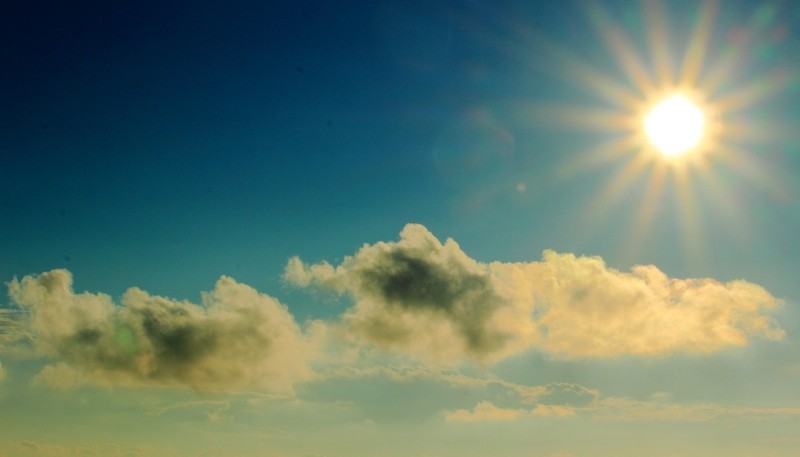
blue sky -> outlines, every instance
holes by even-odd
[[[0,206],[0,275],[9,293],[0,305],[0,455],[145,455],[396,456],[500,455],[533,457],[634,456],[644,448],[659,456],[793,456],[800,417],[799,321],[800,137],[794,127],[800,119],[800,16],[788,1],[683,2],[286,2],[91,2],[9,1],[0,7],[0,146]],[[673,162],[658,155],[642,134],[643,111],[669,90],[689,91],[708,118],[706,141]]]

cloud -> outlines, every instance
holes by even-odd
[[[324,383],[339,380],[357,380],[380,378],[399,384],[416,384],[432,392],[458,392],[452,396],[425,395],[436,400],[425,404],[433,407],[431,413],[451,423],[528,420],[564,420],[575,417],[602,422],[630,422],[639,421],[662,422],[705,422],[739,420],[769,420],[800,416],[800,408],[789,405],[782,407],[769,407],[707,403],[686,403],[673,401],[671,393],[659,391],[644,399],[606,396],[596,389],[573,383],[552,383],[541,385],[524,385],[501,379],[483,371],[477,376],[431,366],[371,366],[365,367],[344,367],[317,375],[313,382]],[[174,403],[150,403],[144,414],[156,416],[187,410],[212,422],[234,420],[231,411],[236,410],[228,400],[201,399]],[[336,417],[352,412],[363,391],[367,400],[374,402],[374,392],[386,392],[386,384],[371,384],[361,384],[354,393],[341,400],[326,397],[321,404],[307,400],[290,399],[286,404],[303,409],[303,414],[311,414],[319,408],[334,408]],[[245,401],[251,408],[262,401],[272,401],[277,399],[270,394],[259,394],[260,398],[250,398]],[[394,399],[401,392],[419,394],[415,386],[405,389],[388,388],[395,392]],[[464,404],[447,404],[451,401],[461,402],[471,398],[473,407],[457,409]],[[313,384],[305,384],[304,389],[313,388]],[[274,412],[275,402],[270,407]]]
[[[550,457],[575,457],[573,456],[575,455],[568,451],[564,450],[560,450],[550,455]]]
[[[599,399],[589,407],[585,409],[595,420],[628,422],[659,421],[705,422],[725,418],[740,418],[760,420],[770,417],[800,416],[800,407],[756,407],[723,405],[710,403],[688,404],[670,403],[656,395],[650,400],[640,400],[624,397],[606,397]]]
[[[327,263],[307,265],[298,258],[290,259],[284,274],[286,280],[298,286],[316,285],[352,295],[357,304],[342,317],[346,326],[356,336],[384,348],[401,349],[423,356],[445,361],[467,355],[480,360],[493,359],[528,346],[528,341],[535,338],[537,330],[525,316],[526,309],[512,305],[499,294],[489,268],[467,257],[454,240],[441,243],[421,225],[409,224],[402,230],[400,242],[368,244],[335,268]]]
[[[101,382],[128,385],[167,385],[188,386],[199,390],[239,388],[261,386],[281,391],[290,391],[294,382],[307,379],[311,374],[307,365],[315,346],[302,332],[287,309],[275,299],[224,276],[219,279],[212,291],[203,295],[202,305],[151,295],[137,288],[131,288],[123,296],[118,307],[107,294],[73,293],[71,275],[66,269],[53,271],[12,281],[8,285],[11,300],[30,313],[28,325],[35,336],[37,351],[62,362],[44,369],[37,378],[39,382],[64,388],[68,384],[80,382],[82,376]]]
[[[3,366],[1,362],[0,363],[0,382],[2,382],[6,377],[6,371]]]
[[[227,414],[231,406],[229,401],[219,400],[196,400],[194,401],[188,401],[166,405],[156,404],[153,405],[144,413],[152,416],[159,416],[176,411],[195,409],[205,410],[204,415],[209,422],[215,422],[230,421],[234,418]]]
[[[466,409],[446,410],[442,413],[446,422],[512,421],[532,417],[564,418],[578,415],[587,417],[594,421],[609,422],[653,422],[657,421],[676,422],[707,422],[734,419],[755,420],[759,421],[771,418],[783,418],[800,416],[800,407],[767,407],[735,406],[711,403],[695,403],[685,404],[669,402],[655,394],[652,399],[642,400],[626,397],[604,397],[599,396],[589,404],[580,405],[540,403],[531,408],[523,407],[499,407],[489,401],[480,401],[471,411]]]
[[[461,409],[445,412],[444,417],[447,422],[470,422],[503,420],[504,421],[515,420],[527,412],[520,409],[513,409],[501,408],[488,401],[482,401],[476,405],[472,411]]]
[[[60,390],[64,391],[73,389],[90,383],[90,381],[83,372],[63,362],[59,362],[51,365],[46,365],[32,380],[32,385],[44,386],[56,390]]]
[[[17,309],[8,309],[0,308],[0,354],[8,354],[21,355],[30,349],[30,343],[32,340],[32,333],[26,328],[25,321],[25,313]]]
[[[780,301],[760,286],[741,280],[724,283],[711,279],[670,279],[655,266],[634,266],[629,274],[610,268],[598,257],[583,257],[546,251],[542,261],[522,264],[492,264],[500,276],[514,277],[513,286],[520,299],[531,300],[543,336],[538,347],[546,352],[571,357],[607,357],[627,354],[640,355],[659,355],[680,351],[690,353],[711,353],[725,348],[745,345],[752,335],[779,340],[785,335],[768,313],[780,305]]]
[[[369,415],[370,419],[381,421],[386,420],[374,405],[386,403],[376,392],[392,392],[391,409],[395,418],[402,414],[405,421],[429,420],[436,417],[449,422],[470,422],[504,420],[510,421],[526,417],[564,417],[578,414],[590,407],[595,400],[601,397],[599,391],[572,383],[552,383],[541,385],[525,385],[499,378],[484,369],[467,368],[471,373],[428,364],[418,366],[388,365],[372,365],[361,367],[344,367],[320,373],[311,384],[303,385],[304,394],[318,395],[322,392],[344,402]],[[341,397],[343,389],[353,393]],[[330,396],[322,395],[328,401],[332,400]]]
[[[571,416],[576,414],[576,408],[570,406],[558,405],[550,405],[540,404],[530,411],[530,414],[537,416],[562,417]]]
[[[343,367],[323,373],[319,373],[314,381],[319,382],[341,379],[355,380],[373,378],[382,378],[398,383],[410,383],[422,381],[432,381],[445,384],[452,389],[460,389],[476,391],[501,391],[503,398],[513,398],[522,405],[561,405],[571,407],[585,407],[600,398],[600,392],[575,383],[557,382],[541,385],[530,386],[516,383],[502,379],[484,372],[479,377],[464,374],[455,370],[444,370],[430,366],[393,366],[372,365],[365,367]]]
[[[469,258],[451,238],[442,243],[420,224],[409,224],[402,230],[399,241],[367,244],[336,267],[326,262],[308,265],[298,258],[289,259],[283,278],[298,287],[320,287],[353,297],[355,304],[340,319],[348,335],[359,342],[439,361],[468,358],[482,362],[494,362],[533,348],[560,357],[611,357],[625,355],[654,356],[677,352],[708,353],[747,344],[751,337],[783,339],[784,333],[769,314],[782,303],[759,285],[741,280],[724,283],[711,279],[670,279],[654,265],[636,266],[628,273],[609,268],[602,259],[545,251],[541,261],[518,263],[481,263]]]
[[[569,406],[540,404],[529,410],[521,408],[507,408],[499,407],[488,401],[481,401],[476,405],[472,411],[464,409],[460,409],[444,412],[444,419],[448,422],[472,422],[495,421],[513,421],[525,416],[558,417],[564,417],[576,415],[578,409]]]

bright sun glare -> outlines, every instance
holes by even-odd
[[[586,224],[602,219],[613,203],[623,200],[635,186],[644,183],[632,227],[623,256],[633,257],[652,235],[651,228],[659,213],[669,210],[664,198],[669,192],[674,198],[677,223],[683,251],[692,262],[703,258],[706,252],[699,201],[713,200],[712,206],[744,236],[746,225],[738,216],[733,183],[751,182],[780,196],[785,192],[773,186],[770,174],[774,172],[753,151],[743,149],[743,145],[766,139],[771,140],[782,133],[771,129],[764,102],[799,81],[800,77],[760,60],[785,45],[778,30],[779,9],[769,4],[760,5],[742,25],[729,29],[722,23],[716,24],[723,1],[704,0],[691,15],[694,23],[685,40],[671,40],[668,9],[664,1],[644,1],[636,22],[618,23],[612,13],[596,2],[587,2],[585,11],[588,21],[609,52],[610,64],[620,72],[610,73],[565,48],[542,41],[537,54],[551,57],[530,62],[537,66],[544,62],[548,71],[597,99],[587,104],[543,104],[533,109],[535,121],[569,128],[613,133],[564,163],[561,176],[573,176],[602,164],[619,163],[614,176],[588,200],[582,213]],[[519,49],[523,58],[530,58],[530,48],[511,41],[506,49]],[[766,50],[758,55],[749,51],[756,48]],[[673,48],[679,42],[684,46],[683,51]]]
[[[682,155],[696,147],[702,138],[704,122],[704,116],[698,106],[685,96],[681,95],[674,95],[660,101],[649,113],[645,118],[644,123],[645,131],[650,141],[658,151],[667,157],[674,157]]]

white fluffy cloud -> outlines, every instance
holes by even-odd
[[[784,333],[769,315],[781,302],[760,286],[741,280],[724,283],[711,279],[671,279],[654,266],[636,266],[628,273],[609,268],[602,259],[546,251],[541,261],[522,263],[480,263],[467,256],[452,238],[441,244],[424,226],[409,223],[401,232],[399,241],[366,245],[336,267],[328,263],[306,264],[296,257],[287,262],[284,278],[299,287],[315,286],[350,295],[356,304],[341,319],[348,332],[364,343],[439,360],[465,357],[492,362],[533,348],[561,357],[610,357],[624,355],[661,355],[675,352],[706,353],[746,344],[751,337],[782,338]]]
[[[300,329],[287,309],[276,300],[228,277],[221,277],[211,292],[204,294],[202,305],[151,295],[137,288],[128,289],[118,306],[105,294],[73,293],[71,274],[66,270],[55,270],[36,276],[27,276],[9,283],[9,295],[16,304],[29,311],[29,328],[34,334],[38,351],[62,362],[45,369],[36,380],[50,385],[65,372],[73,373],[69,378],[78,383],[82,374],[95,381],[128,384],[182,385],[201,390],[262,386],[282,391],[290,390],[294,382],[309,378],[307,363],[313,351],[313,345]],[[57,387],[70,387],[61,383]]]
[[[541,262],[510,264],[495,263],[490,266],[500,277],[513,278],[506,283],[508,293],[516,301],[529,302],[542,336],[537,345],[543,351],[571,357],[606,357],[626,354],[641,355],[657,355],[680,351],[692,353],[709,353],[729,347],[746,345],[752,335],[779,340],[785,335],[768,313],[780,305],[780,301],[760,286],[741,280],[724,283],[711,279],[670,279],[655,266],[636,266],[628,273],[609,268],[599,257],[583,257],[546,251]]]
[[[327,263],[307,265],[297,258],[290,259],[285,271],[285,279],[299,286],[317,285],[352,295],[357,304],[342,317],[348,330],[358,337],[382,347],[408,350],[416,354],[441,360],[459,358],[465,354],[481,360],[493,359],[527,347],[538,337],[538,330],[528,317],[528,308],[510,302],[497,287],[498,280],[487,265],[481,264],[468,257],[452,239],[442,244],[421,225],[408,224],[401,233],[401,241],[366,245],[335,268]]]

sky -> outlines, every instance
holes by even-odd
[[[0,6],[0,281],[0,456],[539,457],[790,457],[800,446],[800,180],[800,10],[788,1],[551,1],[196,2],[5,0]],[[644,133],[645,115],[660,99],[676,92],[688,96],[704,114],[704,139],[680,158],[662,156]]]

